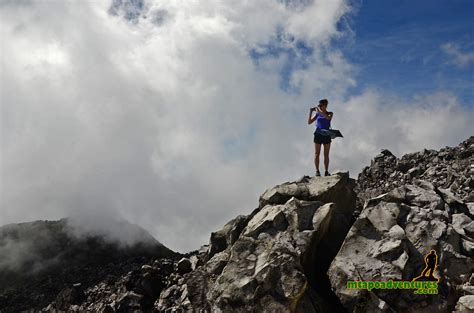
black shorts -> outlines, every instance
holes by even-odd
[[[316,133],[314,133],[314,143],[322,144],[326,144],[331,143],[331,138],[330,136],[326,136]]]

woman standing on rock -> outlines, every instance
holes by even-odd
[[[315,153],[315,157],[314,161],[316,168],[316,176],[321,176],[319,169],[319,159],[321,147],[322,143],[324,146],[324,156],[325,176],[330,176],[330,173],[328,172],[329,162],[329,154],[331,143],[331,136],[323,135],[320,130],[330,130],[330,122],[333,116],[333,112],[327,112],[328,100],[326,99],[321,99],[317,107],[310,108],[308,120],[308,125],[312,123],[316,120],[316,129],[314,133]],[[317,111],[314,117],[312,117],[312,111]]]

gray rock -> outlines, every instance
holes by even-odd
[[[144,296],[131,291],[125,293],[121,295],[117,301],[117,312],[122,312],[141,311],[142,303]]]
[[[471,218],[470,218],[466,215],[462,213],[458,214],[453,214],[452,217],[452,226],[457,233],[463,236],[466,236],[466,231],[471,234],[473,233],[474,229],[474,224]]]
[[[210,258],[215,254],[224,250],[230,245],[231,245],[239,238],[240,234],[247,223],[250,217],[245,215],[240,215],[228,222],[221,230],[211,233],[208,256]]]
[[[355,207],[354,180],[349,178],[348,173],[336,173],[332,176],[315,178],[303,177],[294,182],[280,185],[266,191],[261,197],[260,206],[249,215],[240,217],[231,221],[211,236],[207,261],[184,276],[180,285],[186,285],[186,292],[179,288],[164,290],[155,304],[155,309],[159,311],[170,309],[177,311],[187,310],[188,306],[206,312],[247,312],[251,311],[266,312],[333,312],[340,308],[334,309],[332,302],[316,293],[310,282],[316,282],[317,277],[322,277],[342,243],[351,223],[352,214]]]
[[[383,299],[384,305],[397,312],[443,311],[455,305],[454,301],[459,297],[463,285],[474,269],[474,261],[472,254],[474,238],[470,232],[472,220],[465,214],[452,211],[441,214],[432,214],[449,204],[445,200],[452,202],[455,198],[445,193],[438,194],[437,190],[432,184],[418,180],[416,185],[402,186],[372,199],[367,200],[361,213],[351,228],[341,248],[329,268],[328,275],[336,294],[348,311],[369,311],[378,306]],[[375,289],[370,292],[366,290],[347,289],[343,282],[350,280],[410,280],[420,275],[424,265],[423,257],[432,249],[437,252],[439,264],[436,275],[441,278],[441,288],[445,288],[449,297],[442,293],[429,301],[410,292],[394,293]],[[461,201],[455,205],[464,205]]]
[[[352,192],[355,182],[353,179],[349,178],[349,172],[335,172],[331,176],[313,177],[309,178],[307,182],[296,182],[298,181],[289,182],[276,186],[267,190],[260,196],[259,203],[259,208],[263,208],[266,204],[284,204],[292,197],[302,200],[327,202],[342,202],[338,198],[340,194],[347,194],[348,192]]]
[[[191,261],[187,258],[183,258],[179,260],[177,264],[177,269],[178,273],[183,274],[190,272],[192,270],[192,266]]]
[[[460,313],[473,313],[474,311],[474,295],[468,295],[460,297],[456,305],[455,311],[453,312]]]
[[[225,266],[226,266],[230,256],[230,252],[229,250],[225,250],[216,254],[208,261],[206,265],[206,269],[207,273],[216,275],[220,275],[222,272]]]
[[[291,311],[297,307],[300,296],[304,294],[308,286],[303,265],[301,261],[305,252],[309,250],[311,244],[317,244],[317,240],[325,235],[334,212],[334,207],[331,203],[320,207],[319,203],[309,204],[301,204],[296,198],[291,198],[285,205],[265,206],[248,224],[242,235],[232,247],[230,251],[230,258],[222,273],[218,278],[209,293],[209,297],[212,303],[212,310],[217,310],[237,312],[247,312],[251,310],[263,311],[271,309],[277,311]],[[298,222],[298,214],[310,209],[313,213],[311,226],[303,225]],[[263,239],[257,239],[259,232],[270,232],[271,236]],[[269,223],[267,227],[261,226]]]

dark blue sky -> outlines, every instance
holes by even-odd
[[[450,92],[457,96],[464,107],[474,106],[474,26],[474,0],[351,0],[351,6],[355,9],[339,21],[338,28],[348,35],[333,41],[333,47],[341,50],[348,61],[359,69],[356,76],[357,86],[347,91],[349,96],[360,93],[367,88],[377,89],[386,94],[395,94],[403,97],[408,101],[417,94],[428,94],[438,91]],[[298,87],[292,87],[288,85],[291,74],[294,70],[307,67],[308,58],[313,52],[312,47],[294,38],[297,52],[281,42],[281,33],[277,32],[276,39],[259,47],[259,52],[252,50],[250,55],[257,66],[261,58],[272,57],[284,54],[286,61],[280,72],[281,76],[280,87],[287,92],[299,92]]]
[[[334,43],[336,47],[340,48],[348,60],[360,68],[357,78],[358,86],[349,92],[358,93],[366,87],[370,87],[402,95],[408,99],[417,94],[431,93],[436,90],[450,91],[457,95],[464,106],[474,105],[474,1],[468,0],[396,0],[359,0],[352,3],[358,9],[353,14],[342,19],[339,24],[342,29],[348,25],[355,32],[353,38],[345,38]]]

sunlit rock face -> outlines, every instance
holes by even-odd
[[[159,311],[165,311],[168,307],[177,310],[190,310],[198,308],[215,312],[248,312],[252,310],[278,312],[314,312],[339,310],[338,304],[326,299],[316,287],[318,278],[324,274],[332,258],[337,252],[351,224],[352,213],[355,208],[354,180],[349,178],[348,172],[340,172],[328,177],[303,177],[298,180],[281,184],[267,190],[261,195],[259,206],[248,216],[240,216],[226,224],[222,230],[212,233],[209,247],[197,255],[196,268],[193,272],[186,274],[177,286],[173,285],[161,294],[154,307]]]

